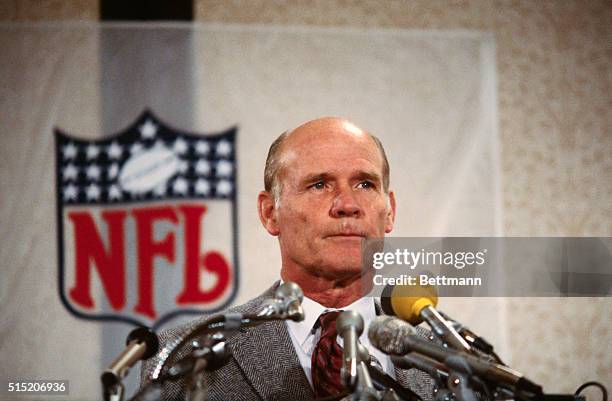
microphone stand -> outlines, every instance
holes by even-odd
[[[378,401],[383,399],[380,395],[378,391],[374,387],[366,364],[362,359],[357,366],[357,382],[354,390],[352,394],[352,399],[355,401]],[[394,399],[398,401],[400,400]]]
[[[392,387],[389,387],[385,390],[377,390],[373,383],[370,373],[370,369],[369,365],[371,361],[371,357],[369,352],[366,347],[359,343],[358,346],[358,354],[357,377],[356,385],[351,395],[351,399],[354,401],[402,401]]]
[[[152,330],[146,327],[138,327],[130,332],[126,340],[126,347],[122,353],[105,369],[100,378],[102,383],[102,393],[104,401],[122,401],[124,396],[125,388],[123,384],[123,378],[128,374],[129,370],[134,364],[140,360],[149,358],[157,352],[159,344],[157,336]]]
[[[194,349],[189,357],[183,359],[171,367],[168,371],[168,375],[172,375],[175,377],[187,376],[187,399],[193,401],[205,401],[207,390],[203,378],[200,373],[205,370],[211,371],[224,365],[229,359],[230,354],[227,348],[226,339],[224,333],[216,333],[205,336],[203,342],[193,341],[192,346]]]
[[[202,401],[206,399],[206,388],[200,373],[205,370],[214,370],[224,365],[228,360],[230,355],[226,345],[226,336],[220,332],[207,334],[203,338],[192,341],[191,345],[192,349],[191,353],[181,359],[166,369],[164,373],[157,379],[151,382],[135,394],[130,400],[135,400],[156,401],[161,400],[161,388],[162,384],[168,381],[176,381],[182,378],[186,378],[186,384],[185,386],[187,391],[186,400],[195,401],[197,400]]]
[[[229,352],[226,348],[225,337],[235,333],[239,328],[255,326],[268,321],[290,320],[299,321],[304,320],[304,313],[301,303],[303,299],[303,294],[298,284],[287,282],[282,284],[276,289],[274,298],[267,301],[263,304],[263,309],[256,314],[244,315],[240,313],[228,313],[214,316],[193,327],[185,334],[174,340],[168,342],[159,354],[159,360],[152,371],[150,383],[139,391],[131,400],[137,400],[144,396],[147,400],[151,394],[159,400],[161,386],[165,381],[178,379],[189,375],[190,392],[189,399],[196,400],[202,400],[206,392],[200,373],[204,370],[213,370],[225,364],[229,358]],[[188,342],[204,336],[204,347],[200,347],[197,341],[192,343],[193,351],[189,356],[172,365],[180,349]]]
[[[475,391],[470,387],[470,379],[473,375],[473,371],[467,363],[462,357],[448,357],[445,362],[446,366],[449,367],[449,375],[447,381],[448,388],[456,397],[460,401],[478,401]]]
[[[167,381],[174,381],[189,375],[188,381],[191,385],[192,393],[201,399],[206,392],[203,384],[198,378],[203,370],[212,370],[223,365],[229,357],[229,352],[226,348],[226,338],[242,327],[249,327],[273,320],[284,320],[286,317],[250,315],[244,315],[237,313],[229,313],[222,315],[217,315],[194,327],[184,335],[166,344],[159,353],[159,360],[153,370],[150,383],[135,394],[129,401],[142,400],[160,400],[160,388]],[[179,350],[191,340],[193,351],[186,357],[175,363],[174,362]],[[198,337],[203,337],[202,342],[197,341]]]
[[[104,401],[122,401],[123,399],[125,389],[122,382],[118,382],[112,385],[103,387],[103,397]]]

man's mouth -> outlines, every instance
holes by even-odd
[[[328,235],[327,237],[336,237],[355,238],[365,238],[366,236],[365,234],[357,232],[343,232],[339,233],[336,233]]]

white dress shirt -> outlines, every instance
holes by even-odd
[[[294,347],[309,383],[312,385],[311,368],[311,360],[314,349],[320,338],[321,329],[313,330],[315,324],[321,314],[331,311],[346,310],[351,310],[359,313],[363,317],[365,329],[359,339],[361,343],[369,350],[373,360],[378,361],[384,371],[395,379],[394,368],[390,357],[377,349],[371,344],[367,335],[370,322],[376,317],[376,311],[373,297],[364,297],[345,307],[341,308],[327,308],[313,300],[304,296],[302,304],[305,314],[305,318],[302,322],[285,321]],[[339,335],[337,340],[340,345],[344,343]]]

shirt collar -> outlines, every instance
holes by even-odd
[[[374,302],[372,297],[364,297],[359,299],[346,307],[338,308],[328,308],[305,296],[301,304],[305,314],[305,318],[302,322],[287,321],[288,328],[295,337],[299,344],[303,347],[308,337],[312,334],[312,330],[316,322],[321,314],[329,311],[346,310],[351,310],[359,313],[366,323],[372,320],[376,317],[376,311]]]

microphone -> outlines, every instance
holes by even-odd
[[[212,371],[218,369],[226,364],[230,357],[230,353],[226,346],[226,337],[221,333],[216,333],[213,335],[204,337],[199,340],[195,340],[192,345],[194,349],[191,354],[182,359],[169,368],[166,375],[162,380],[176,380],[184,376],[189,373],[198,373],[203,370]]]
[[[368,350],[361,344],[359,348],[360,358],[363,361],[369,361],[368,366],[368,370],[372,381],[375,388],[382,391],[388,390],[393,390],[398,395],[401,400],[415,400],[422,401],[421,397],[409,388],[403,386],[390,376],[384,372],[380,363],[374,356],[370,356]]]
[[[494,346],[487,341],[482,337],[473,332],[470,328],[455,320],[450,317],[446,314],[442,312],[439,312],[465,340],[474,348],[486,354],[493,356],[497,361],[499,363],[503,364],[500,359],[497,355],[494,350]]]
[[[445,347],[420,338],[413,327],[409,324],[399,319],[388,316],[379,316],[371,324],[368,333],[369,338],[372,344],[386,353],[393,355],[405,355],[411,352],[415,352],[442,363],[450,370],[460,371],[470,374],[475,374],[499,385],[513,390],[528,393],[527,398],[535,398],[542,394],[542,387],[525,378],[522,374],[499,364],[493,363],[470,354]]]
[[[341,372],[344,383],[349,389],[353,389],[357,383],[357,369],[359,361],[359,342],[358,340],[364,329],[364,320],[358,312],[348,310],[341,313],[336,320],[336,328],[337,332],[343,339],[343,364]]]
[[[130,332],[126,340],[126,346],[124,350],[108,367],[101,376],[101,380],[105,389],[107,389],[119,383],[127,374],[129,370],[136,362],[150,358],[158,352],[159,344],[158,338],[154,332],[148,328],[144,327],[139,327]]]
[[[215,333],[235,331],[242,327],[249,327],[261,324],[268,321],[289,319],[296,321],[304,320],[304,313],[301,303],[303,299],[303,292],[297,284],[290,282],[282,283],[276,290],[274,298],[264,301],[258,313],[245,315],[235,312],[215,315],[194,326],[185,334],[165,346],[157,363],[153,369],[150,377],[152,382],[166,378],[162,373],[167,363],[172,363],[183,345],[194,338],[204,335],[211,335]]]
[[[292,282],[285,282],[278,287],[275,292],[274,298],[266,301],[261,309],[257,314],[258,317],[265,317],[285,319],[296,321],[302,321],[305,316],[303,309],[301,305],[304,296],[303,292],[299,286]]]
[[[417,353],[410,353],[403,356],[396,356],[394,355],[390,357],[394,366],[404,369],[410,369],[414,368],[423,371],[433,378],[439,385],[447,381],[449,374],[446,368],[443,364]]]
[[[425,320],[431,328],[433,332],[449,346],[459,350],[472,352],[472,348],[467,342],[455,329],[450,322],[441,315],[435,308],[438,301],[437,292],[433,286],[421,286],[417,285],[397,286],[393,286],[387,285],[383,291],[383,295],[381,298],[381,306],[385,314],[399,317],[412,325],[416,325]]]

